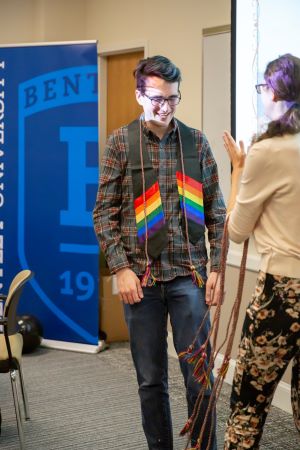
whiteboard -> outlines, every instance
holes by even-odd
[[[226,152],[223,145],[222,135],[224,130],[231,131],[231,125],[230,121],[231,115],[231,63],[231,35],[230,31],[218,31],[214,33],[209,33],[203,36],[203,54],[202,101],[202,129],[208,140],[212,149],[218,168],[221,189],[226,203],[229,197],[231,180],[231,166]],[[247,265],[247,269],[255,271],[259,270],[259,257],[255,248],[254,243],[251,238],[248,252]],[[227,264],[239,267],[240,263],[242,246],[230,242],[230,247],[227,260]]]
[[[231,169],[228,157],[223,145],[222,136],[224,130],[230,131],[230,36],[230,32],[225,32],[221,33],[209,35],[203,37],[203,59],[202,98],[203,105],[202,116],[202,129],[209,142],[218,166],[220,184],[224,197],[226,203],[228,199],[230,191],[230,177]]]

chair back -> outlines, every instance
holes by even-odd
[[[15,334],[17,331],[17,308],[20,296],[23,290],[24,286],[27,281],[33,277],[33,272],[27,269],[21,271],[15,276],[10,285],[9,290],[5,304],[3,314],[6,319],[7,317],[7,323],[5,327],[7,331],[8,336]]]

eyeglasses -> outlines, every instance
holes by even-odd
[[[268,86],[268,84],[266,83],[260,83],[262,84],[257,84],[256,83],[255,88],[258,94],[261,94],[262,92],[262,87]]]
[[[181,100],[181,94],[179,91],[179,95],[173,96],[171,96],[167,98],[160,96],[155,96],[151,97],[147,95],[144,93],[143,95],[148,98],[151,102],[153,106],[158,106],[162,107],[165,103],[166,102],[168,102],[169,106],[175,106],[179,104]]]

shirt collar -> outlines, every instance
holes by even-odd
[[[144,134],[148,137],[157,137],[147,126],[145,120],[144,113],[142,113],[139,118],[141,120],[142,124],[142,129]],[[169,137],[174,136],[177,131],[178,127],[178,123],[176,119],[174,118],[172,118],[171,125],[172,123],[172,128],[169,133],[165,136],[165,138]]]

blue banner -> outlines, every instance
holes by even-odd
[[[83,42],[64,44],[13,46],[0,48],[0,291],[6,292],[15,273],[24,268],[32,269],[35,274],[20,303],[19,314],[33,314],[43,325],[44,339],[98,345],[98,245],[94,234],[91,214],[95,200],[98,180],[98,91],[97,48],[96,43]]]

